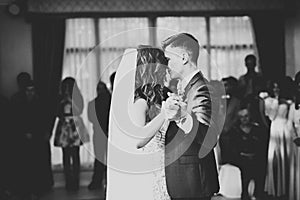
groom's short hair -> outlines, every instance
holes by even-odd
[[[192,62],[197,63],[197,62],[199,55],[199,51],[200,47],[197,39],[192,35],[188,33],[181,33],[171,36],[162,42],[162,47],[164,51],[168,46],[175,47],[179,47],[184,49],[189,53]]]

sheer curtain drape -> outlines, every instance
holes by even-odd
[[[101,80],[108,84],[110,86],[109,80],[109,76],[116,70],[119,64],[125,49],[131,47],[135,47],[141,44],[149,44],[149,40],[148,19],[146,18],[100,18],[99,21],[99,36],[100,46],[99,44],[100,52],[100,56]]]
[[[244,59],[247,54],[256,54],[256,47],[253,33],[253,29],[251,23],[250,18],[245,16],[246,17],[214,17],[210,18],[210,30],[211,42],[211,79],[219,79],[223,77],[232,76],[237,78],[242,74],[246,73],[246,68],[244,64]]]
[[[88,102],[92,99],[95,94],[94,88],[97,83],[97,77],[95,73],[96,67],[96,58],[95,54],[91,51],[96,44],[96,40],[94,32],[94,24],[93,19],[67,19],[66,22],[66,30],[65,35],[66,35],[63,67],[62,74],[62,79],[70,76],[75,78],[78,84],[80,90],[84,98],[84,107],[82,115],[84,122],[87,127],[90,134],[91,134],[92,128],[87,118],[87,106]],[[83,145],[83,148],[81,148],[80,153],[81,162],[84,166],[88,166],[93,160],[93,149],[92,142]],[[58,165],[59,167],[62,162],[62,154],[60,148],[52,147],[52,163],[54,166]]]
[[[96,97],[96,87],[99,80],[105,82],[109,88],[110,87],[109,76],[116,70],[125,49],[131,47],[135,47],[140,44],[149,44],[148,18],[106,18],[100,19],[86,18],[66,19],[66,36],[64,58],[62,77],[63,78],[70,76],[75,78],[77,82],[84,99],[84,108],[82,116],[84,122],[87,127],[91,137],[93,133],[92,126],[87,117],[87,106],[89,101]],[[91,167],[94,160],[93,144],[92,141],[83,146],[80,152],[81,164],[85,167]],[[62,162],[62,158],[61,149],[52,146],[52,164],[59,166]],[[136,29],[136,31],[131,30]]]

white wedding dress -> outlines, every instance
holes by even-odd
[[[131,122],[128,110],[133,103],[133,99],[137,51],[134,49],[127,49],[124,54],[116,74],[112,98],[109,129],[107,167],[107,187],[106,200],[120,200],[124,199],[133,200],[171,200],[167,192],[164,167],[164,153],[165,131],[161,129],[146,146],[140,149],[136,149],[135,137],[138,137],[138,133],[145,131],[147,127],[138,127]]]

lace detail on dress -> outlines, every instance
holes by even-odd
[[[149,152],[154,152],[159,153],[159,162],[160,168],[153,172],[153,200],[171,200],[171,199],[167,191],[165,171],[165,137],[167,129],[169,124],[165,123],[152,139],[149,142],[149,143],[142,148],[142,151]],[[146,113],[146,123],[150,122],[153,118],[159,114],[161,107],[161,103],[167,98],[167,94],[170,90],[167,88],[160,85],[153,85],[148,84],[138,88],[135,92],[135,100],[139,98],[143,98],[147,101],[148,109]]]
[[[165,170],[165,141],[166,131],[169,123],[165,123],[152,139],[143,149],[143,151],[150,152],[156,152],[160,153],[160,168],[157,170],[153,172],[154,178],[153,186],[153,190],[154,200],[171,200],[171,199],[167,191],[166,181]]]

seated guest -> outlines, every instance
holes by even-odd
[[[245,107],[241,107],[241,108],[238,112],[238,116],[239,120],[237,124],[232,128],[232,134],[230,138],[231,150],[234,159],[230,162],[240,168],[241,173],[242,185],[242,194],[241,196],[242,200],[250,199],[248,191],[248,186],[252,178],[257,186],[257,181],[259,177],[259,173],[257,173],[259,169],[258,160],[257,160],[262,148],[262,143],[260,138],[260,134],[262,131],[261,127],[256,124],[252,123],[250,116],[249,110]]]

